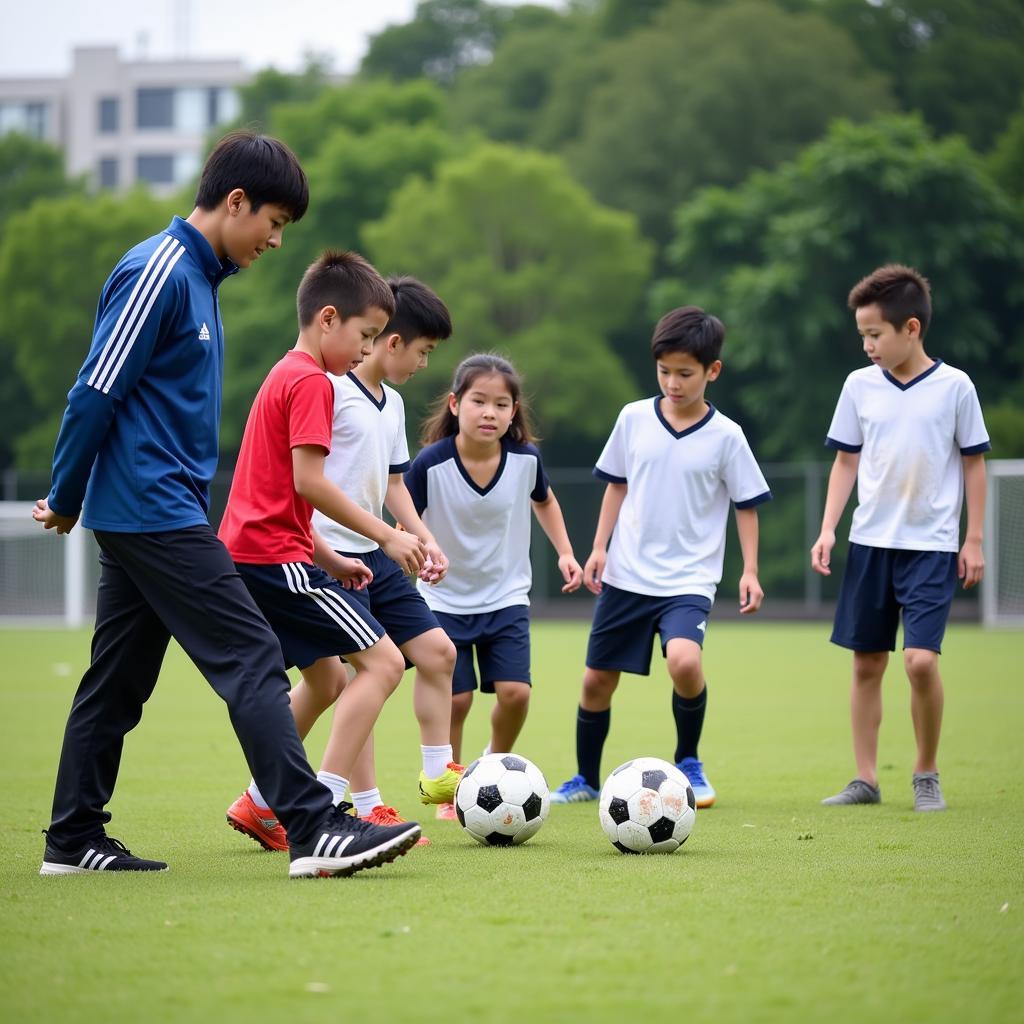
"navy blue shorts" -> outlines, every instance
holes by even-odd
[[[353,599],[355,592],[344,589],[339,582],[317,566],[307,563],[263,565],[236,563],[236,567],[250,593],[280,642],[286,665],[305,669],[321,658],[351,654],[371,647],[385,634],[385,630],[363,605]]]
[[[373,581],[361,591],[348,591],[349,596],[360,603],[384,628],[388,636],[399,646],[439,626],[439,622],[420,594],[412,580],[393,559],[378,548],[368,552],[338,552],[348,557],[360,559],[373,573]]]
[[[699,595],[649,596],[618,589],[604,582],[596,603],[586,658],[586,666],[596,670],[627,672],[640,675],[649,675],[654,634],[660,634],[663,657],[669,640],[676,638],[689,639],[702,647],[712,605],[711,599]]]
[[[529,610],[527,605],[515,605],[487,613],[465,614],[435,613],[440,624],[456,647],[457,657],[453,678],[453,693],[474,691],[478,684],[473,658],[474,647],[480,672],[480,691],[495,693],[494,683],[500,681],[514,681],[531,685],[530,656]]]
[[[915,551],[879,548],[850,543],[831,639],[837,645],[861,652],[894,651],[901,609],[904,629],[904,648],[916,648],[941,652],[941,645],[958,578],[958,558],[955,552]]]

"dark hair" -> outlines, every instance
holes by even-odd
[[[924,337],[931,319],[931,303],[929,282],[920,272],[908,266],[897,264],[890,264],[878,268],[858,282],[848,294],[848,307],[853,310],[874,304],[878,305],[885,321],[892,324],[897,330],[902,329],[911,317],[916,318],[921,325],[920,336]]]
[[[663,316],[656,325],[651,342],[652,354],[656,360],[669,353],[681,352],[690,354],[706,368],[719,358],[725,335],[725,327],[718,318],[695,306],[685,306],[673,310]]]
[[[206,160],[198,187],[195,204],[199,209],[212,210],[235,188],[243,189],[254,212],[266,203],[275,203],[288,211],[293,222],[301,219],[308,207],[309,195],[307,178],[295,154],[283,142],[268,136],[246,131],[235,131],[221,139]]]
[[[424,446],[459,433],[458,418],[450,412],[449,397],[453,393],[460,400],[478,378],[496,374],[502,376],[517,407],[506,436],[520,444],[533,443],[536,439],[531,422],[527,401],[523,395],[522,380],[512,364],[502,357],[493,353],[477,353],[466,358],[456,367],[450,392],[446,392],[436,402],[434,411],[424,424],[421,439]]]
[[[452,330],[450,313],[442,300],[428,286],[410,276],[388,278],[387,282],[394,296],[395,309],[380,337],[398,333],[405,345],[421,337],[440,341],[450,337]]]
[[[372,307],[381,309],[390,317],[394,311],[395,305],[393,293],[376,269],[363,257],[356,252],[327,250],[304,272],[297,294],[297,309],[301,328],[309,326],[316,318],[321,309],[329,305],[335,307],[343,320],[362,314]]]

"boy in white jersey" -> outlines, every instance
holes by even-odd
[[[661,395],[627,405],[621,412],[593,473],[607,483],[591,554],[584,569],[584,584],[598,596],[589,644],[576,730],[578,773],[552,793],[553,804],[592,800],[599,796],[601,752],[609,730],[611,700],[622,672],[649,675],[654,634],[658,631],[673,686],[672,708],[678,737],[674,760],[690,781],[699,807],[710,807],[716,796],[697,755],[706,705],[706,686],[700,657],[715,592],[722,572],[729,503],[733,503],[744,566],[739,585],[741,613],[756,613],[764,597],[757,576],[758,536],[757,506],[772,496],[740,427],[704,400],[705,387],[720,375],[724,327],[718,319],[691,305],[665,314],[655,328],[652,343]]]
[[[836,526],[856,481],[859,497],[851,528],[849,551],[831,641],[853,651],[851,719],[857,776],[839,793],[822,801],[829,805],[878,804],[877,743],[882,713],[881,684],[902,612],[904,631],[904,666],[911,685],[911,710],[918,750],[912,779],[916,811],[939,811],[946,807],[939,783],[937,756],[944,697],[937,661],[958,577],[967,589],[977,584],[983,575],[982,533],[985,499],[984,452],[991,448],[974,386],[966,374],[926,355],[922,342],[932,316],[928,281],[913,268],[892,264],[875,270],[855,286],[847,299],[872,366],[851,373],[845,382],[825,443],[838,451],[830,476],[821,531],[811,551],[812,568],[828,576]],[[961,503],[966,486],[967,531],[962,548],[958,544]]]

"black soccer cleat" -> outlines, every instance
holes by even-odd
[[[417,843],[421,830],[417,822],[405,822],[399,825],[378,826],[349,814],[353,805],[342,801],[334,809],[308,843],[290,845],[290,858],[289,877],[312,877],[348,876],[360,870],[375,867],[391,861],[404,854]]]
[[[109,871],[167,871],[169,866],[164,862],[144,859],[132,855],[120,840],[102,834],[88,842],[75,852],[69,853],[59,849],[48,841],[45,848],[43,862],[39,873],[43,876]]]

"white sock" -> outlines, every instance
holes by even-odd
[[[435,746],[421,745],[423,764],[423,772],[429,779],[437,778],[445,772],[448,763],[453,760],[453,753],[451,744]]]
[[[343,800],[349,784],[348,780],[338,775],[322,770],[317,773],[317,780],[331,790],[333,803],[336,805]]]
[[[361,817],[368,815],[376,806],[383,804],[380,792],[378,788],[365,791],[353,791],[351,795],[352,799],[357,815]]]
[[[252,800],[257,807],[262,810],[270,810],[269,806],[256,784],[255,780],[251,780],[248,788],[248,792]]]

